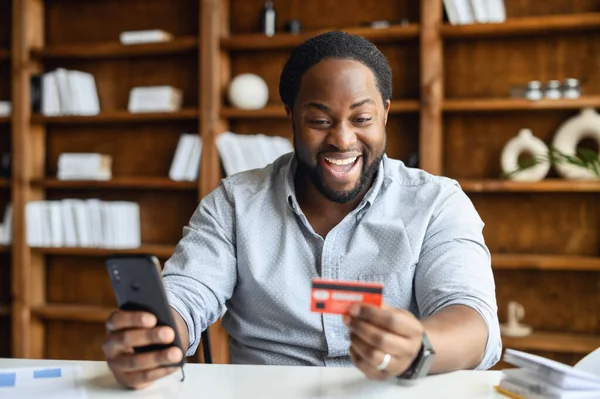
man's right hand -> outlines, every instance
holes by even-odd
[[[154,381],[176,371],[177,367],[160,367],[164,364],[171,364],[179,362],[183,355],[180,349],[175,346],[164,350],[141,353],[135,353],[133,348],[153,344],[168,344],[174,341],[175,333],[172,328],[164,326],[156,327],[156,318],[152,313],[133,311],[118,311],[113,313],[106,322],[107,337],[103,345],[103,351],[106,357],[108,365],[118,382],[129,388],[139,389],[149,385]]]

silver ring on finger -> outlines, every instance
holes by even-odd
[[[389,364],[391,360],[391,355],[386,353],[381,363],[377,366],[377,370],[380,371],[385,371]]]

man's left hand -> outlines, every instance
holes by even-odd
[[[350,306],[349,314],[344,316],[344,323],[349,327],[351,343],[350,354],[354,364],[371,380],[385,380],[391,377],[400,375],[406,371],[418,354],[422,345],[422,336],[424,328],[420,321],[411,313],[401,309],[397,309],[384,305],[380,308],[370,305],[356,303]],[[379,371],[378,366],[382,365],[386,354],[390,355],[389,363],[385,369]]]

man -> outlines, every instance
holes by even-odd
[[[499,358],[501,347],[490,255],[482,236],[483,223],[466,195],[453,180],[430,175],[386,157],[386,127],[391,97],[391,71],[385,56],[371,43],[363,38],[339,32],[329,32],[308,40],[293,51],[281,74],[280,92],[294,135],[295,153],[285,155],[266,168],[238,174],[224,179],[218,188],[201,201],[163,273],[164,282],[181,337],[189,356],[196,351],[202,331],[224,314],[223,325],[231,336],[230,353],[232,363],[334,366],[356,365],[370,379],[385,379],[492,366]],[[133,354],[132,347],[173,341],[174,332],[167,327],[156,328],[153,315],[130,312],[115,312],[106,323],[109,334],[103,348],[115,377],[126,386],[139,388],[173,371],[159,366],[180,360],[183,354],[175,347],[159,353]],[[346,316],[316,314],[309,311],[311,278],[384,282],[384,307],[354,304]]]

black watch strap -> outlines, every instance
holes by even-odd
[[[403,374],[397,377],[398,378],[404,380],[413,380],[425,377],[428,373],[435,357],[435,352],[428,338],[427,334],[423,331],[421,348],[418,354],[409,367]]]

